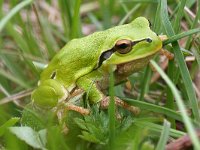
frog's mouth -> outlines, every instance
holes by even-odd
[[[122,76],[125,76],[126,77],[130,75],[135,72],[137,72],[149,64],[149,61],[159,52],[157,52],[153,54],[148,56],[148,57],[136,59],[131,61],[116,65],[117,67],[115,71],[115,74]]]
[[[100,67],[104,61],[110,58],[113,53],[118,52],[120,54],[126,54],[130,52],[137,43],[138,45],[138,43],[146,41],[147,43],[151,43],[152,41],[152,39],[150,38],[144,38],[139,40],[133,41],[125,39],[120,40],[116,42],[116,43],[111,49],[104,52],[102,54],[99,58],[99,61],[97,66],[96,69]]]
[[[148,57],[136,59],[137,60],[132,60],[132,61],[116,65],[116,68],[114,72],[115,78],[115,80],[119,83],[124,81],[128,78],[127,77],[134,73],[139,71],[143,68],[148,65],[149,61],[153,58],[155,54],[151,54],[153,55],[149,55]]]

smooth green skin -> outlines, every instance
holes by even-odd
[[[75,87],[83,89],[88,95],[89,100],[94,103],[98,102],[102,100],[104,96],[101,90],[102,84],[107,84],[108,76],[109,76],[108,69],[109,66],[112,66],[117,80],[122,80],[126,77],[132,73],[137,71],[145,66],[149,62],[150,58],[154,55],[160,50],[162,46],[162,42],[160,38],[150,29],[148,20],[143,17],[138,17],[129,24],[117,26],[104,31],[96,32],[88,36],[81,38],[72,40],[67,44],[59,51],[48,65],[46,69],[41,73],[40,83],[38,87],[32,94],[32,99],[34,103],[42,107],[49,107],[51,108],[57,105],[58,102],[63,100],[67,98],[69,92]],[[113,53],[108,59],[104,61],[102,65],[99,68],[98,65],[99,59],[103,52],[107,51],[113,48],[117,41],[123,39],[127,39],[132,41],[136,41],[145,38],[151,38],[153,42],[149,43],[145,41],[139,43],[132,47],[132,49],[129,53],[125,54],[120,54],[117,52]],[[55,77],[52,79],[53,75]],[[50,82],[54,82],[50,84]]]

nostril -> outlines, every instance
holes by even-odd
[[[53,72],[50,78],[53,79],[55,79],[56,75],[56,72]]]
[[[152,41],[152,39],[148,38],[146,38],[146,41],[149,43],[153,42]]]

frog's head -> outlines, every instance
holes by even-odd
[[[118,65],[135,61],[145,59],[143,60],[147,59],[146,58],[155,54],[162,48],[162,42],[160,38],[150,29],[150,24],[148,20],[146,18],[142,17],[138,17],[129,24],[118,26],[110,29],[106,31],[107,37],[103,45],[102,51],[101,55],[99,59],[99,66],[103,65],[104,66],[108,66],[109,64]]]

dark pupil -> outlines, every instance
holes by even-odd
[[[118,48],[122,49],[126,49],[128,46],[128,44],[124,43],[119,45],[118,44]]]

